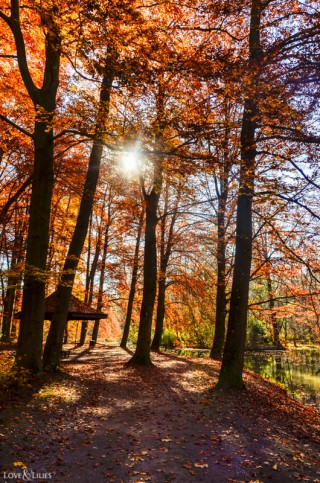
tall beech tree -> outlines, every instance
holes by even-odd
[[[106,207],[107,191],[106,191],[103,198],[101,209],[101,221],[96,230],[93,229],[93,212],[92,210],[89,222],[88,247],[86,266],[85,293],[84,302],[90,306],[92,305],[94,294],[95,279],[101,250],[102,250],[102,240],[104,227],[103,216]],[[86,339],[88,327],[88,321],[82,321],[81,326],[79,345],[84,345]],[[106,224],[105,245],[109,240],[110,217]],[[96,231],[96,237],[93,257],[91,262],[91,246],[93,241],[93,231]],[[107,212],[110,216],[111,208],[110,196],[111,192],[109,187],[109,200]],[[102,269],[101,274],[105,271]]]
[[[261,18],[264,7],[262,0],[252,0],[250,19],[249,50],[247,73],[249,81],[245,88],[244,98],[245,97],[240,141],[241,149],[240,178],[237,205],[236,240],[234,268],[227,333],[223,356],[221,369],[217,386],[221,388],[235,388],[242,389],[244,385],[242,377],[244,361],[244,355],[246,335],[247,317],[250,274],[252,254],[252,201],[254,190],[256,151],[256,136],[258,109],[258,103],[256,97],[259,85],[259,73],[262,54],[260,35]]]
[[[80,257],[86,237],[98,179],[103,151],[103,137],[106,130],[106,122],[109,111],[111,91],[114,78],[115,58],[112,54],[106,61],[102,80],[101,84],[99,106],[95,131],[95,139],[93,143],[86,177],[85,181],[75,228],[64,265],[60,282],[57,289],[56,302],[55,310],[44,349],[43,360],[44,367],[51,370],[56,368],[59,364],[61,356],[61,350],[63,342],[63,335],[66,327],[68,310],[74,280]]]
[[[108,251],[110,240],[110,227],[112,222],[111,213],[111,189],[110,187],[109,195],[109,199],[107,211],[107,218],[103,244],[102,251],[101,264],[99,280],[99,284],[97,300],[97,312],[101,313],[103,309],[103,300],[104,284],[106,276],[106,263]],[[99,319],[95,321],[92,334],[92,340],[96,342],[98,338],[99,329],[100,323]]]
[[[230,139],[232,135],[231,128],[231,113],[230,102],[226,98],[224,109],[224,129],[219,164],[217,168],[218,173],[215,177],[215,181],[216,195],[218,199],[217,216],[217,277],[216,302],[215,305],[215,325],[213,342],[210,353],[210,357],[216,360],[220,360],[222,356],[225,338],[227,307],[227,263],[226,259],[227,237],[227,220],[228,200],[230,179],[229,179],[231,167],[234,161],[230,146]]]
[[[160,255],[159,266],[158,289],[156,319],[155,331],[151,346],[151,350],[159,350],[162,338],[165,314],[165,300],[167,276],[167,270],[174,243],[174,228],[178,214],[178,209],[181,196],[182,186],[180,185],[177,189],[177,194],[172,212],[169,214],[169,204],[168,206],[169,198],[169,179],[167,179],[164,204],[164,212],[160,220],[160,247],[159,251]],[[166,238],[166,231],[167,225],[169,225],[168,232]]]
[[[26,50],[26,43],[21,20],[21,6],[19,0],[11,0],[10,15],[0,10],[0,17],[8,26],[13,34],[17,55],[19,69],[24,86],[34,106],[35,120],[33,133],[28,133],[24,128],[17,128],[32,138],[34,146],[34,161],[32,177],[32,189],[28,232],[22,308],[16,358],[18,364],[35,372],[42,371],[42,350],[46,271],[46,265],[49,237],[49,226],[52,194],[53,188],[53,172],[54,138],[53,125],[59,81],[59,71],[61,51],[61,37],[58,20],[59,10],[59,5],[45,2],[38,8],[33,4],[33,22],[37,22],[43,29],[45,48],[45,61],[42,86],[38,87],[32,76]]]
[[[128,365],[151,365],[150,351],[152,322],[157,288],[157,248],[156,229],[158,221],[158,206],[162,188],[163,178],[163,155],[157,154],[152,156],[152,181],[150,190],[147,189],[145,181],[142,176],[140,178],[142,191],[145,204],[145,227],[144,238],[145,242],[144,251],[143,274],[143,292],[137,344],[133,357],[129,360]],[[165,107],[165,89],[163,83],[163,74],[161,73],[157,87],[158,91],[155,93],[156,103],[156,116],[154,124],[155,140],[155,144],[158,152],[162,151],[164,147],[164,131],[166,126]]]
[[[120,344],[121,347],[125,348],[127,345],[129,334],[132,316],[134,299],[136,291],[136,287],[138,279],[139,263],[139,257],[142,233],[144,225],[144,221],[145,211],[143,207],[140,213],[138,224],[136,239],[134,255],[133,259],[131,280],[129,293],[127,306],[125,323],[122,338]]]
[[[22,273],[21,266],[24,254],[24,242],[25,240],[24,233],[26,229],[26,217],[24,211],[19,215],[19,211],[16,210],[15,222],[14,233],[14,238],[13,242],[10,267],[8,271],[7,285],[3,302],[3,308],[2,331],[1,340],[6,342],[10,341],[12,329],[12,321],[17,291],[17,289],[21,287],[21,283]]]

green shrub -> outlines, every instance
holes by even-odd
[[[138,335],[138,325],[131,323],[129,332],[128,341],[135,345],[136,343],[137,345]]]
[[[270,334],[269,330],[266,326],[265,323],[258,319],[253,315],[249,315],[248,321],[247,334],[247,346],[253,348],[270,343]]]
[[[13,354],[2,354],[0,357],[0,389],[4,391],[8,389],[23,388],[27,388],[31,387],[30,382],[32,378],[32,374],[29,370],[19,367],[15,364],[15,360]]]
[[[178,347],[182,345],[182,341],[180,339],[177,335],[175,331],[169,328],[163,331],[162,338],[162,345],[163,345],[171,348],[179,346]]]

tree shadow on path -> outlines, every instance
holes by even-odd
[[[54,482],[78,481],[84,483],[105,481],[116,482],[181,482],[270,481],[296,481],[301,473],[312,482],[318,478],[315,463],[317,449],[312,438],[300,438],[285,424],[281,425],[281,419],[267,418],[268,398],[265,408],[256,407],[250,392],[244,396],[239,393],[207,392],[214,384],[218,366],[183,358],[166,354],[154,354],[155,367],[124,368],[131,352],[112,346],[106,348],[97,348],[62,365],[66,373],[46,396],[36,396],[23,407],[17,408],[4,417],[3,443],[0,461],[4,472],[13,469],[13,462],[22,462],[35,472],[52,472]]]

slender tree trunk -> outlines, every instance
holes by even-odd
[[[86,266],[86,281],[85,288],[86,286],[84,301],[87,304],[89,304],[89,298],[92,297],[92,293],[90,293],[90,277],[92,272],[90,264],[91,256],[91,245],[92,227],[93,215],[91,210],[88,229],[89,230],[88,239],[88,246]],[[82,321],[80,327],[80,336],[78,344],[81,346],[84,345],[86,337],[88,326],[88,321]]]
[[[87,302],[90,306],[92,303],[94,292],[94,288],[95,278],[98,266],[99,259],[101,251],[102,239],[102,229],[101,224],[98,229],[97,239],[96,242],[94,255],[91,266],[87,282],[88,289],[87,298]]]
[[[125,348],[127,345],[128,338],[130,329],[133,305],[136,290],[136,286],[138,277],[139,259],[139,253],[141,237],[143,227],[144,215],[144,209],[142,209],[139,220],[135,249],[133,261],[133,265],[131,282],[128,301],[125,323],[122,338],[119,346]]]
[[[162,190],[163,174],[162,158],[158,155],[153,164],[153,184],[149,195],[146,191],[143,180],[141,178],[142,190],[146,207],[145,236],[144,259],[143,294],[141,308],[137,345],[136,350],[133,356],[126,365],[141,365],[148,366],[152,365],[150,355],[151,335],[153,315],[155,301],[157,288],[157,250],[156,229],[158,221],[157,213],[160,195]],[[165,125],[165,112],[164,93],[162,83],[159,81],[156,99],[157,118],[155,124],[155,137],[157,146],[161,149],[163,146],[163,136]]]
[[[57,289],[56,306],[45,347],[43,360],[44,366],[47,370],[55,370],[59,364],[60,360],[64,329],[67,321],[68,309],[72,291],[73,284],[80,257],[86,237],[95,194],[103,151],[103,144],[99,141],[99,137],[104,130],[105,122],[109,111],[110,95],[114,75],[111,61],[111,66],[106,67],[102,83],[100,94],[100,101],[96,131],[96,135],[98,139],[94,141],[91,153],[76,225],[65,262],[60,282]]]
[[[147,195],[146,206],[145,242],[144,259],[144,279],[143,294],[137,345],[135,353],[128,364],[131,365],[152,365],[150,357],[151,332],[153,315],[157,286],[157,255],[156,240],[157,212],[159,197],[154,188],[151,193]]]
[[[12,277],[8,277],[8,284],[5,295],[3,306],[3,310],[2,331],[1,340],[5,342],[10,342],[11,327],[14,305],[17,278],[14,276]]]
[[[92,232],[93,214],[91,210],[91,212],[89,221],[88,232],[88,247],[87,251],[86,270],[85,295],[84,300],[85,301],[83,302],[88,303],[89,295],[90,284],[91,264],[90,266],[91,260],[91,253],[92,239],[91,241],[92,236]]]
[[[226,299],[226,267],[225,252],[226,248],[225,239],[225,215],[227,194],[226,187],[223,187],[221,194],[219,197],[217,222],[218,226],[217,231],[218,235],[217,248],[217,282],[216,305],[215,330],[213,343],[210,354],[211,359],[221,360],[225,335],[226,311],[227,302]]]
[[[257,109],[256,99],[254,97],[254,89],[248,91],[245,101],[242,121],[240,183],[237,205],[236,244],[235,258],[228,327],[221,369],[217,386],[221,388],[244,388],[243,377],[244,355],[246,335],[247,317],[252,248],[252,199],[254,192],[255,166],[256,150],[255,138]],[[260,23],[262,8],[261,0],[252,0],[249,46],[249,67],[252,78],[252,85],[255,85],[259,61],[261,57],[260,36]]]
[[[111,224],[111,186],[109,192],[108,212],[107,216],[106,229],[104,237],[104,241],[102,254],[100,275],[99,282],[99,287],[97,301],[97,312],[101,313],[103,309],[103,296],[105,276],[105,269],[108,250],[109,244],[109,232]],[[97,342],[99,330],[100,323],[100,319],[95,321],[93,330],[92,339]]]
[[[280,340],[280,335],[279,328],[276,316],[276,314],[274,311],[275,304],[274,301],[274,293],[273,293],[271,276],[270,272],[267,272],[267,285],[269,300],[269,308],[271,312],[271,322],[272,328],[273,342],[276,347],[280,349],[284,348]]]
[[[100,319],[96,319],[98,320],[95,320],[93,330],[91,339],[96,343],[97,341],[99,331]]]
[[[229,187],[229,174],[231,163],[229,157],[229,138],[230,134],[229,123],[229,108],[226,104],[225,124],[226,122],[224,141],[223,164],[220,176],[220,190],[216,188],[218,199],[217,230],[217,284],[214,339],[210,354],[210,358],[220,361],[222,357],[225,335],[227,307],[226,288],[226,224],[225,220]]]
[[[88,325],[88,321],[82,321],[81,326],[80,336],[79,345],[82,346],[86,343],[85,342],[87,334]]]
[[[158,282],[158,296],[157,305],[156,320],[156,324],[155,331],[151,347],[152,350],[159,351],[162,339],[163,330],[164,326],[165,310],[165,304],[166,282],[166,277],[161,276]]]
[[[89,305],[93,304],[92,303],[94,290],[93,289],[95,277],[98,265],[99,258],[101,249],[101,227],[99,227],[97,243],[96,244],[94,256],[86,282],[86,289],[87,287],[85,301]],[[84,345],[87,334],[88,326],[88,321],[82,321],[79,345]],[[88,256],[89,258],[89,253]],[[98,322],[99,325],[99,321]]]
[[[12,253],[12,258],[10,270],[11,270],[11,274],[8,278],[7,288],[4,299],[3,308],[2,336],[1,340],[6,342],[10,341],[13,315],[17,288],[21,285],[21,274],[18,265],[23,260],[23,234],[26,227],[26,223],[19,224],[20,226],[16,228],[14,243]]]
[[[161,343],[164,325],[165,311],[166,279],[167,270],[172,250],[173,242],[174,227],[177,217],[177,212],[181,197],[182,184],[178,187],[178,194],[175,203],[171,219],[168,233],[167,242],[165,241],[166,229],[166,223],[168,215],[168,206],[169,198],[168,183],[167,181],[165,196],[164,214],[161,220],[161,234],[160,257],[160,271],[158,283],[158,295],[155,331],[151,347],[152,350],[159,351]]]
[[[226,314],[227,310],[226,309],[227,305],[226,296],[225,269],[225,259],[218,261],[218,266],[217,273],[218,271],[217,282],[216,307],[215,328],[213,344],[210,353],[210,358],[217,360],[221,360],[222,356],[223,349],[225,336]]]

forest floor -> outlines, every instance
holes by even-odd
[[[62,364],[62,372],[54,375],[45,374],[34,379],[31,387],[22,394],[11,387],[0,398],[2,409],[0,415],[0,481],[39,481],[96,483],[106,481],[120,483],[137,482],[268,482],[307,481],[320,482],[319,443],[320,415],[313,409],[291,399],[283,389],[248,371],[245,376],[247,391],[224,392],[220,390],[212,390],[218,374],[219,364],[210,360],[185,358],[167,354],[153,354],[155,368],[124,368],[124,364],[130,357],[130,352],[111,345],[90,350],[74,349],[69,360]]]

